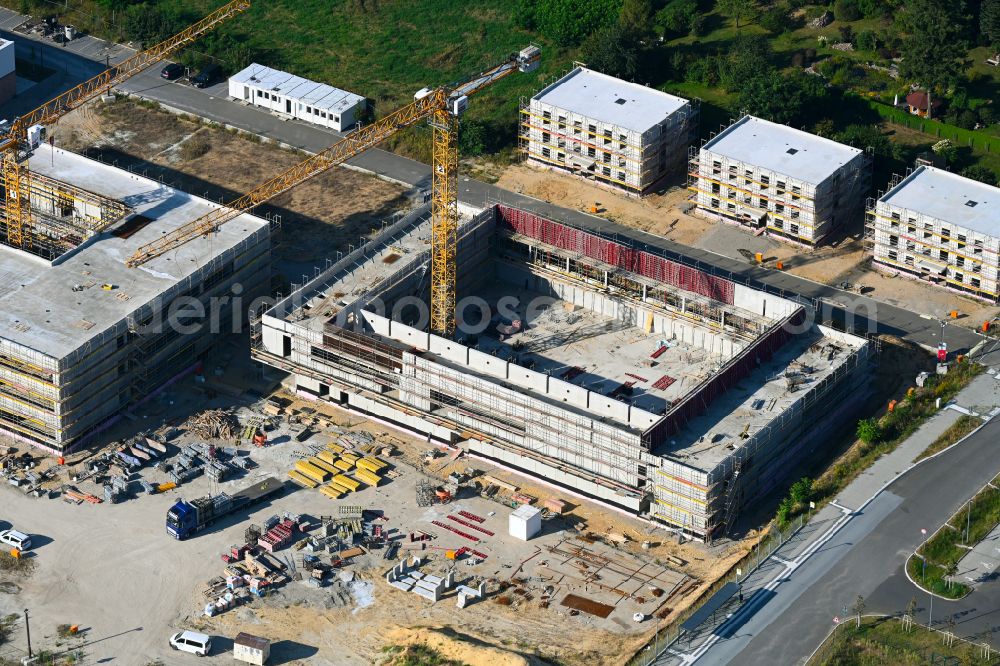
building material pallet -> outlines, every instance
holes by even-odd
[[[650,355],[650,358],[656,359],[660,356],[667,351],[668,347],[664,345],[660,347]]]
[[[296,470],[320,483],[325,482],[331,474],[313,465],[306,460],[298,460],[295,464]]]
[[[485,522],[485,518],[472,513],[465,510],[461,510],[457,514],[465,518],[481,524]]]
[[[326,485],[319,488],[319,492],[331,499],[340,499],[344,493],[337,488],[330,485]]]
[[[357,491],[361,486],[359,482],[343,474],[339,474],[332,479],[339,484],[353,491]]]
[[[307,460],[307,462],[333,475],[339,474],[340,470],[335,467],[331,464],[317,457],[312,457]]]
[[[440,521],[435,520],[430,522],[436,526],[452,532],[475,543],[478,543],[482,540],[477,537],[459,530],[451,526]]]
[[[475,530],[485,534],[489,536],[494,536],[494,532],[468,521],[462,519],[452,515],[448,515],[447,518],[464,526]]]
[[[653,384],[652,388],[660,390],[664,390],[670,386],[675,383],[676,379],[667,375],[664,375]]]
[[[359,467],[355,472],[355,478],[365,483],[370,486],[377,486],[381,480],[380,477],[376,474]]]

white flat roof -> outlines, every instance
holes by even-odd
[[[1000,236],[1000,188],[996,187],[930,166],[921,166],[878,200],[883,203],[927,216],[993,237]]]
[[[797,129],[748,115],[727,128],[705,144],[701,149],[735,160],[817,185],[857,156],[861,150]]]
[[[119,200],[153,221],[126,239],[113,236],[113,228],[98,235],[85,244],[64,254],[55,264],[0,244],[0,337],[55,358],[62,358],[154,299],[218,255],[235,246],[268,223],[254,215],[242,214],[208,237],[200,237],[135,269],[126,268],[124,262],[138,247],[221,206],[165,186],[160,183],[42,143],[28,162],[31,171]],[[113,291],[103,291],[101,284],[116,285]],[[90,285],[80,291],[72,291],[75,285]]]
[[[271,91],[320,109],[341,112],[353,107],[364,101],[362,96],[322,83],[318,83],[298,76],[262,65],[254,63],[234,75],[229,80],[264,90]]]
[[[626,81],[581,67],[577,67],[564,77],[539,92],[532,99],[603,122],[620,126],[633,131],[644,132],[658,124],[689,103],[688,100],[651,88]]]

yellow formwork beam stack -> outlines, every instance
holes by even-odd
[[[377,486],[381,478],[376,474],[359,466],[355,473],[355,478],[371,486]]]
[[[317,457],[331,465],[335,463],[338,458],[332,451],[325,450],[318,453],[316,457]]]
[[[348,488],[352,491],[355,491],[359,489],[361,485],[359,482],[345,475],[341,474],[333,478],[335,482]]]
[[[299,472],[313,479],[319,483],[325,482],[331,474],[317,467],[306,460],[298,460],[295,465],[295,469]]]
[[[344,494],[352,493],[352,488],[346,486],[338,482],[336,478],[332,479],[328,485]]]
[[[319,485],[316,481],[296,470],[289,470],[288,475],[293,481],[306,488],[314,488]]]
[[[333,475],[339,474],[340,470],[333,465],[317,457],[308,458],[309,463]]]
[[[336,487],[330,485],[327,485],[320,487],[319,492],[331,499],[339,499],[344,493]]]
[[[326,448],[335,453],[340,454],[344,452],[345,448],[334,442],[331,442],[326,445]]]
[[[387,464],[377,459],[369,457],[365,457],[358,460],[356,464],[358,468],[367,470],[373,473],[378,473],[388,466]]]
[[[334,466],[338,469],[344,472],[350,471],[354,466],[354,462],[343,459],[338,459],[340,460],[335,461]]]

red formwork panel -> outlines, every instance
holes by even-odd
[[[672,286],[699,294],[730,305],[734,303],[734,285],[731,281],[673,261],[605,239],[593,234],[549,220],[519,209],[498,205],[496,209],[499,224],[514,232],[556,247],[578,253],[600,261]]]

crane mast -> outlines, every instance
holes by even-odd
[[[2,174],[5,191],[4,209],[8,244],[19,249],[31,246],[30,180],[30,173],[23,163],[34,147],[28,145],[27,130],[34,125],[53,123],[68,113],[110,90],[114,86],[178,51],[223,22],[248,9],[251,4],[251,0],[233,0],[227,4],[175,35],[129,58],[43,104],[32,111],[15,119],[6,135],[0,137],[0,151],[2,155]]]
[[[429,120],[433,132],[432,154],[431,331],[450,338],[455,330],[457,228],[458,119],[467,106],[469,97],[515,71],[534,71],[541,57],[538,47],[530,46],[461,83],[418,91],[411,103],[372,123],[354,130],[325,150],[310,157],[226,205],[175,229],[156,240],[139,247],[125,262],[128,267],[137,267],[196,238],[212,233],[224,224],[277,195],[352,158],[422,120]]]

